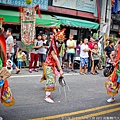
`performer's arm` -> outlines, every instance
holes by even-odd
[[[63,74],[63,72],[59,61],[57,56],[54,52],[53,50],[51,53],[51,54],[53,58],[56,62],[59,70],[60,70],[60,76],[64,75]]]

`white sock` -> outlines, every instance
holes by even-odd
[[[50,97],[51,93],[52,92],[46,92],[46,97]]]

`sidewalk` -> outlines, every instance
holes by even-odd
[[[16,76],[25,75],[42,75],[43,74],[43,70],[40,70],[38,67],[38,72],[32,71],[32,73],[29,73],[28,69],[29,71],[29,68],[21,68],[19,75],[18,73],[17,75],[15,70],[12,71],[12,76]]]

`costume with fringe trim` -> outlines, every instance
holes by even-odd
[[[107,89],[107,94],[111,96],[116,96],[118,93],[118,91],[120,87],[120,44],[118,44],[117,56],[116,57],[115,63],[116,63],[113,73],[110,75],[105,83],[106,91]]]
[[[54,52],[58,57],[59,53],[59,50],[56,43],[58,42],[58,44],[63,42],[64,39],[65,41],[65,37],[64,33],[65,29],[61,30],[60,32],[60,30],[57,32],[54,31],[55,34],[53,39],[51,40],[50,47],[48,51],[48,52],[45,63],[44,62],[43,69],[43,75],[40,81],[41,82],[45,80],[46,80],[45,89],[45,91],[50,92],[56,90],[56,77],[58,74],[58,70],[57,72],[56,65],[57,65],[55,60],[54,59],[51,54],[52,51],[54,51]]]
[[[6,55],[6,46],[5,39],[3,34],[1,34],[0,37],[0,100],[3,105],[8,107],[14,105],[15,101],[15,100],[11,92],[11,90],[8,83],[7,79],[11,76],[11,74],[6,67],[6,60],[7,62]]]

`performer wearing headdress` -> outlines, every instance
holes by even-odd
[[[54,103],[54,102],[51,98],[50,96],[52,91],[54,91],[56,88],[56,83],[55,78],[57,74],[56,64],[60,73],[60,77],[61,75],[62,77],[63,73],[59,60],[58,61],[59,50],[58,46],[63,43],[61,42],[66,39],[63,37],[65,37],[64,33],[65,29],[62,30],[57,32],[56,33],[54,30],[55,34],[52,32],[50,32],[50,45],[47,56],[46,60],[44,64],[43,71],[43,75],[40,81],[41,83],[44,80],[46,80],[45,88],[46,94],[44,101],[45,99],[45,101],[50,103]]]
[[[118,93],[118,91],[120,87],[120,41],[119,39],[117,43],[116,50],[114,51],[114,55],[112,56],[116,57],[114,59],[114,67],[115,65],[113,73],[109,76],[107,81],[105,82],[105,86],[107,90],[107,94],[111,96],[111,98],[110,98],[106,101],[110,103],[115,101],[115,97]]]

